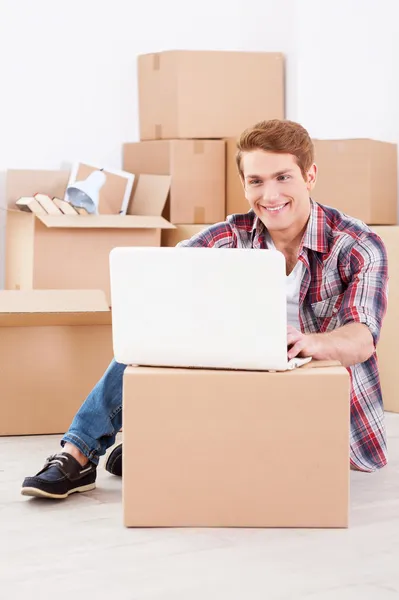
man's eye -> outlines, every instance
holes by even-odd
[[[280,181],[285,181],[289,179],[290,178],[289,175],[282,175],[278,176],[277,180]]]
[[[261,180],[257,179],[250,180],[250,185],[257,185],[261,183]]]

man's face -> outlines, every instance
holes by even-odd
[[[315,183],[316,177],[316,166],[312,165],[307,174],[306,182],[294,156],[290,154],[278,154],[261,150],[256,150],[243,153],[241,164],[244,178],[243,182],[245,195],[251,207],[269,231],[282,231],[291,229],[296,229],[298,225],[304,226],[308,219],[310,211],[310,203],[309,194]]]

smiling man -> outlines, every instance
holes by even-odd
[[[288,327],[287,336],[288,358],[299,356],[338,360],[348,369],[351,379],[351,436],[350,459],[352,469],[370,472],[383,467],[387,461],[383,406],[376,354],[376,348],[387,303],[387,259],[383,242],[365,224],[334,209],[314,202],[311,197],[317,174],[312,141],[304,127],[290,121],[271,120],[259,123],[242,134],[237,145],[237,165],[250,210],[247,214],[229,216],[225,222],[217,224],[181,244],[186,247],[278,249],[286,258]],[[25,479],[22,490],[24,495],[63,499],[73,492],[92,490],[95,486],[96,468],[100,457],[114,444],[116,435],[122,425],[122,383],[125,366],[114,361],[86,399],[61,442],[64,451],[50,457],[37,475]],[[106,470],[117,475],[122,475],[122,447],[117,445],[106,461]],[[254,281],[249,293],[257,289]]]

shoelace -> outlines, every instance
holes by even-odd
[[[46,467],[58,465],[62,467],[64,466],[64,464],[68,459],[68,457],[64,455],[60,454],[50,455],[46,460]]]

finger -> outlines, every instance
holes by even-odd
[[[298,341],[297,341],[288,352],[288,359],[294,358],[294,357],[298,356],[303,349],[304,347],[305,341],[306,340],[302,339]]]

